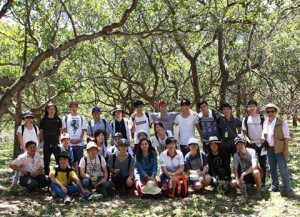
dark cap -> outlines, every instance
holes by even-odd
[[[135,108],[141,105],[145,105],[144,104],[142,100],[136,100],[134,103],[134,108]]]
[[[127,139],[123,138],[122,138],[118,141],[118,145],[121,146],[129,146],[130,144],[130,143]]]
[[[190,100],[188,99],[182,99],[180,103],[181,106],[186,105],[190,106],[191,104]]]
[[[23,121],[26,117],[32,117],[33,120],[35,116],[34,113],[28,110],[29,111],[24,111],[26,112],[22,113],[22,117]]]
[[[120,111],[124,112],[123,111],[123,109],[121,105],[116,105],[113,111],[112,110],[112,115],[115,115],[115,112]]]
[[[58,158],[58,159],[63,158],[65,158],[70,159],[69,155],[67,151],[63,151],[59,153]]]
[[[116,132],[113,137],[115,138],[116,137],[122,138],[123,137],[122,133],[118,132]]]
[[[245,143],[244,139],[238,136],[234,139],[235,145],[236,145],[241,142],[245,144]]]
[[[166,142],[166,145],[171,143],[174,142],[176,143],[178,141],[173,137],[169,137],[167,138],[165,144]]]
[[[69,107],[72,107],[70,106],[74,105],[78,107],[79,104],[78,101],[72,101],[69,103]]]
[[[25,147],[27,148],[31,145],[33,145],[37,146],[36,142],[34,141],[29,141],[25,143]]]
[[[94,112],[101,112],[103,110],[99,107],[95,106],[92,110],[92,114]]]

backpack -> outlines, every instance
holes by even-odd
[[[67,125],[68,115],[67,115],[63,118],[65,119],[65,124],[67,130]],[[81,121],[81,128],[83,125],[83,117],[80,115],[79,114]]]
[[[91,132],[93,138],[94,134],[94,133],[91,126],[91,121],[88,121],[88,125],[89,125]],[[105,142],[105,146],[106,148],[108,144],[107,139],[107,133],[106,133],[105,134],[104,140]],[[102,119],[104,124],[104,128],[105,130],[104,131],[106,132],[106,124],[106,120],[104,119]]]
[[[148,112],[145,112],[145,114],[148,120],[149,126],[150,129],[151,127],[150,116]]]
[[[244,120],[244,122],[246,129],[247,135],[248,133],[248,123],[247,125],[248,117],[250,116],[246,116]],[[261,122],[260,124],[262,125],[263,128],[263,124],[265,119],[264,115],[260,114],[260,118]]]
[[[170,189],[169,190],[168,196],[171,198],[178,197],[182,197],[182,198],[187,196],[188,194],[188,185],[187,178],[183,175],[181,174],[177,174],[176,176],[178,180],[177,182],[173,181],[172,182],[172,188]]]
[[[25,128],[25,125],[22,125],[21,128],[21,132],[22,136],[23,136]],[[35,129],[36,136],[38,136],[37,130],[37,126],[35,125],[33,125],[34,131]]]
[[[85,173],[84,171],[85,175],[87,171],[87,156],[84,156],[85,164]],[[102,166],[101,157],[99,154],[98,157],[100,163],[100,167],[103,173],[104,173]]]
[[[130,170],[131,159],[131,155],[129,153],[128,155],[128,170]],[[116,154],[111,155],[113,156],[113,163],[112,168],[115,169],[115,166],[116,156],[117,158]]]

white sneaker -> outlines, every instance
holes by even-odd
[[[64,199],[64,204],[70,204],[71,202],[71,198],[68,196],[67,195]]]

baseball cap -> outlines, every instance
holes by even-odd
[[[94,112],[101,112],[103,110],[99,107],[95,106],[92,110],[92,114]]]
[[[58,158],[58,159],[63,158],[65,158],[70,159],[69,155],[67,151],[63,151],[59,153]]]
[[[244,139],[238,136],[234,139],[235,145],[236,145],[240,142],[244,143],[245,145],[245,143]]]
[[[116,137],[122,138],[123,137],[122,133],[118,132],[116,132],[113,137],[115,138]]]
[[[158,108],[159,108],[164,105],[167,105],[167,102],[162,100],[159,100],[157,104]]]
[[[188,145],[197,144],[198,145],[199,144],[199,140],[195,138],[190,138],[188,141]]]
[[[122,138],[118,141],[118,145],[121,146],[129,146],[130,144],[130,143],[127,139],[123,138]]]

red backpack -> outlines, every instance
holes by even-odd
[[[177,182],[173,181],[172,182],[172,187],[169,191],[168,195],[170,198],[179,197],[186,197],[188,194],[188,184],[187,179],[184,175],[180,174],[178,174],[174,176],[176,176],[178,180]]]

